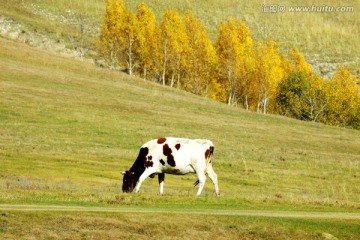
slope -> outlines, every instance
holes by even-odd
[[[255,114],[234,108],[175,89],[164,87],[113,71],[97,68],[90,63],[76,61],[31,48],[26,45],[0,39],[1,47],[0,52],[0,137],[1,183],[0,202],[11,203],[21,202],[60,203],[72,202],[86,204],[128,204],[132,201],[139,205],[143,200],[153,202],[145,196],[157,196],[157,181],[147,180],[142,186],[143,199],[121,194],[121,171],[130,167],[137,155],[139,147],[147,140],[164,136],[174,136],[194,138],[209,138],[215,143],[214,168],[218,174],[224,203],[236,208],[240,204],[250,203],[256,205],[261,203],[287,205],[313,205],[357,208],[359,203],[360,137],[358,131],[302,122],[277,116]],[[165,191],[169,196],[175,196],[174,203],[180,204],[195,193],[191,186],[196,179],[194,175],[167,176]],[[213,196],[213,186],[208,181],[204,195],[206,199]],[[169,199],[164,197],[161,201],[166,203]],[[211,203],[216,204],[218,200],[212,199]]]

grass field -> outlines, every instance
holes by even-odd
[[[360,135],[358,131],[299,121],[278,116],[257,114],[234,108],[175,89],[165,87],[117,72],[95,67],[93,63],[86,61],[81,62],[52,51],[30,47],[27,41],[14,42],[0,36],[0,239],[203,239],[213,237],[222,239],[360,239]],[[165,196],[158,196],[157,179],[146,179],[139,194],[125,194],[121,192],[122,171],[129,168],[136,158],[140,147],[145,141],[164,136],[172,136],[210,139],[215,143],[214,168],[219,177],[221,196],[216,199],[211,181],[207,181],[201,197],[195,198],[196,189],[192,187],[196,179],[195,175],[165,176]],[[63,14],[69,19],[86,20],[87,26],[96,26],[103,11],[103,1],[19,1],[0,0],[0,13],[23,24],[22,34],[33,32],[52,39],[59,43],[80,39],[78,25],[60,21],[58,17]],[[158,12],[167,7],[184,6],[178,11],[184,11],[188,5],[198,16],[213,16],[206,25],[212,30],[212,21],[220,21],[214,1],[208,1],[205,9],[189,0],[178,6],[178,1],[147,1]],[[345,24],[355,34],[359,31],[350,27],[359,21],[359,17],[325,14],[299,16],[325,18],[323,24],[340,19],[336,24]],[[253,19],[277,18],[282,22],[287,15],[264,15],[243,2],[242,11],[253,11]],[[222,1],[220,11],[235,14],[239,9],[236,1]],[[356,56],[358,49],[338,44],[339,51],[349,51],[349,55],[339,55],[342,60]],[[343,38],[355,36],[344,30]],[[304,37],[301,31],[307,25],[300,25],[299,34]],[[323,39],[314,33],[320,45]],[[91,46],[92,40],[88,38],[84,41]],[[324,40],[331,42],[336,34]]]
[[[37,207],[27,206],[22,208],[22,212],[8,212],[0,216],[1,220],[7,223],[3,228],[5,233],[1,236],[12,238],[30,238],[35,235],[36,238],[63,239],[142,239],[204,239],[214,237],[218,239],[335,239],[334,235],[341,239],[355,239],[358,235],[358,227],[359,217],[353,219],[354,215],[340,216],[333,214],[330,218],[304,213],[296,216],[287,213],[239,212],[215,212],[209,211],[196,212],[184,210],[180,211],[161,211],[145,209],[94,208],[49,207]],[[12,230],[16,234],[9,234]]]
[[[41,211],[27,211],[16,209],[1,209],[0,237],[13,239],[40,236],[46,238],[113,238],[122,236],[148,238],[172,236],[198,238],[214,235],[226,238],[270,239],[305,238],[322,238],[323,232],[339,237],[360,237],[359,218],[328,218],[326,214],[339,213],[352,213],[359,217],[359,201],[360,139],[358,131],[308,123],[271,115],[264,116],[228,107],[222,104],[174,89],[164,87],[109,70],[96,68],[90,63],[76,61],[0,38],[0,92],[1,96],[0,115],[0,204],[67,206],[83,206],[91,209],[96,207],[104,208],[103,212],[83,212],[47,210]],[[196,179],[195,175],[167,176],[165,186],[165,196],[158,196],[157,180],[146,179],[138,195],[121,194],[121,171],[129,168],[136,157],[139,147],[147,140],[163,136],[175,136],[212,139],[215,143],[214,168],[219,176],[221,197],[216,199],[210,180],[206,184],[202,197],[194,198],[196,190],[191,186]],[[261,216],[228,216],[218,212],[223,211],[257,211]],[[151,212],[105,212],[108,206],[123,209],[146,209]],[[297,217],[298,212],[326,213],[323,218]],[[291,215],[283,217],[263,215],[267,212],[281,211]],[[179,234],[180,226],[195,226],[187,232]],[[139,217],[144,221],[139,225],[133,219]],[[193,214],[199,211],[205,211],[205,215]],[[179,222],[175,228],[170,221]],[[157,211],[165,211],[160,217]]]

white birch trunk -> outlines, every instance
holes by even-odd
[[[167,51],[166,46],[167,48],[167,43],[165,40],[164,47],[164,53],[163,66],[162,81],[164,87],[165,85],[165,81],[166,69],[167,55]]]
[[[174,84],[174,79],[175,75],[173,72],[171,79],[170,87],[172,88]]]
[[[130,37],[129,40],[129,49],[128,54],[129,62],[128,60],[129,75],[132,75],[133,64],[132,63],[132,41]]]

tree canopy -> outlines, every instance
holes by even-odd
[[[103,58],[111,68],[116,68],[126,72],[131,75],[135,74],[151,81],[155,81],[167,86],[180,88],[198,95],[209,97],[222,102],[261,113],[275,113],[307,121],[320,122],[333,125],[360,129],[360,100],[358,80],[343,66],[339,68],[330,80],[326,80],[318,74],[314,73],[303,55],[298,48],[290,49],[287,54],[281,53],[279,44],[270,39],[263,42],[256,41],[251,38],[249,27],[241,20],[230,18],[218,25],[218,35],[215,41],[211,42],[206,29],[201,20],[196,18],[190,11],[186,12],[184,17],[174,10],[169,10],[164,12],[161,20],[157,21],[154,12],[143,3],[138,4],[136,14],[126,8],[122,0],[106,0],[106,8],[99,38],[97,45],[99,56]]]

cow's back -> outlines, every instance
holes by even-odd
[[[195,139],[177,138],[173,138],[169,137],[171,138],[167,138],[166,144],[170,147],[176,161],[186,162],[186,164],[198,165],[200,161],[202,164],[206,158],[206,152],[214,149],[214,145],[211,140],[203,139]]]
[[[186,171],[178,171],[184,173],[188,171],[190,166],[197,166],[206,167],[206,157],[209,153],[210,149],[214,149],[214,144],[210,140],[204,139],[193,139],[181,138],[167,137],[165,138],[154,139],[144,144],[142,147],[145,147],[149,149],[149,153],[154,157],[158,158],[161,163],[159,171],[170,172],[174,174],[177,170],[176,169],[180,170],[182,169]],[[175,170],[175,172],[171,171]]]

